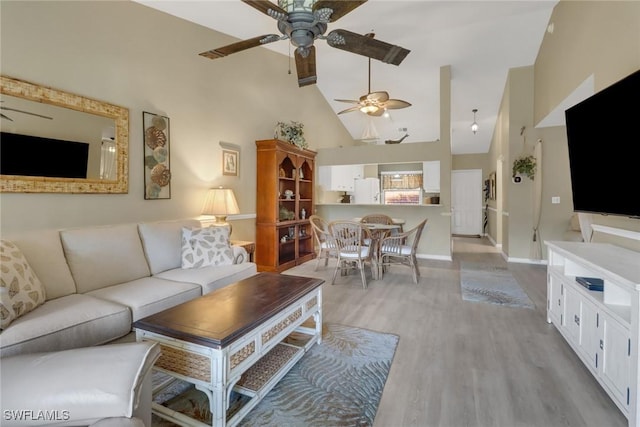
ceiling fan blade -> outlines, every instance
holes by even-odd
[[[339,115],[345,113],[351,112],[358,111],[360,110],[361,106],[357,105],[359,106],[351,107],[349,108],[341,111],[337,113]]]
[[[343,50],[379,60],[385,63],[389,63],[398,66],[411,51],[404,48],[381,41],[365,35],[361,35],[347,30],[338,29],[330,32],[327,36],[327,43],[331,46]]]
[[[315,46],[309,47],[307,56],[303,57],[296,48],[295,55],[296,69],[297,71],[299,88],[308,85],[315,84],[317,80],[316,69],[316,65]]]
[[[287,12],[276,4],[270,1],[266,0],[241,0],[246,4],[267,15],[272,17],[276,19],[280,19],[288,16]],[[273,11],[270,14],[269,10]],[[279,16],[278,14],[283,14]]]
[[[329,18],[329,22],[334,22],[340,18],[366,2],[368,0],[360,0],[356,1],[346,0],[318,0],[313,6],[313,11],[319,10],[325,8],[331,9],[333,12]]]
[[[334,101],[341,102],[357,104],[361,103],[360,102],[356,100],[337,99],[334,99]]]
[[[408,107],[412,105],[412,104],[402,100],[394,99],[390,99],[384,103],[384,108],[391,109],[400,109]]]
[[[268,34],[230,44],[225,46],[200,53],[199,55],[212,59],[222,58],[231,54],[280,40],[280,36],[273,34]]]
[[[4,110],[17,112],[20,113],[38,117],[46,119],[53,120],[53,118],[51,117],[39,114],[26,111],[13,108],[4,106],[3,105],[0,109]],[[7,118],[9,117],[4,116]]]
[[[366,100],[378,102],[380,103],[385,102],[389,100],[389,94],[385,91],[378,91],[376,92],[372,92],[368,94],[361,97],[361,101],[365,101]]]

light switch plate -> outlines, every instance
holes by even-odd
[[[553,205],[554,204],[559,204],[560,202],[560,197],[558,196],[553,196],[551,201]]]

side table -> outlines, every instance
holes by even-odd
[[[249,261],[252,262],[254,261],[255,243],[250,241],[231,240],[231,244],[234,245],[243,247],[247,252],[249,256]]]

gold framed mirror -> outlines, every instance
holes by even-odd
[[[42,141],[53,141],[61,146],[74,144],[82,147],[84,167],[84,172],[62,175],[58,172],[47,172],[40,176],[31,170],[23,172],[14,170],[11,157],[5,156],[5,146],[2,155],[3,168],[0,174],[0,192],[17,193],[128,193],[129,109],[78,95],[5,76],[0,76],[0,108],[3,136],[15,135],[33,139],[33,147],[41,147]],[[71,156],[62,151],[52,154],[50,149],[30,149],[27,155],[18,155],[26,165],[59,163]],[[40,153],[49,157],[45,159],[36,158]],[[36,121],[36,124],[28,124],[29,120]],[[5,174],[5,170],[10,170],[11,174]]]

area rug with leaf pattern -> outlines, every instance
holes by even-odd
[[[488,264],[468,262],[461,262],[460,269],[460,279],[462,296],[463,300],[475,302],[482,302],[511,307],[520,307],[533,309],[535,306],[508,269],[501,267]]]
[[[397,335],[342,325],[329,323],[323,325],[322,343],[313,345],[301,359],[241,422],[239,426],[372,426],[399,339]],[[155,397],[155,401],[175,410],[210,424],[211,416],[206,395],[185,382],[177,381]],[[153,414],[152,426],[169,426],[173,424]],[[231,414],[235,405],[241,405],[244,397],[232,392]],[[155,372],[154,382],[165,380],[167,375]]]

